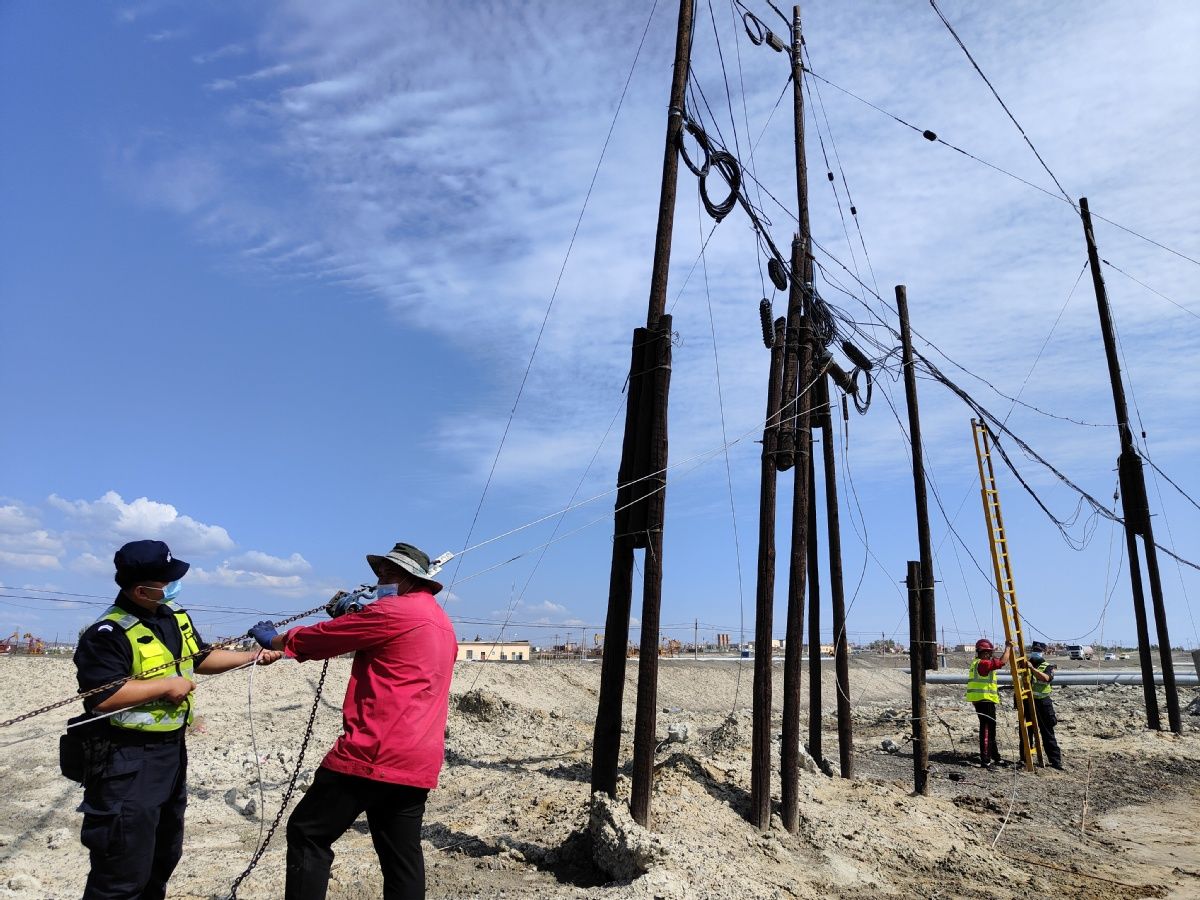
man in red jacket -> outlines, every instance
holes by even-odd
[[[385,900],[407,900],[425,897],[424,863],[420,842],[427,793],[435,787],[444,758],[444,736],[457,642],[452,625],[434,597],[443,586],[432,578],[441,567],[413,545],[398,543],[385,556],[367,555],[367,560],[378,579],[378,588],[365,595],[338,595],[330,605],[332,620],[278,634],[271,622],[261,622],[249,632],[262,646],[280,650],[299,661],[328,658],[353,651],[355,655],[343,706],[343,733],[323,760],[310,787],[287,823],[286,900],[325,900],[333,857],[332,845],[364,811],[383,874]]]

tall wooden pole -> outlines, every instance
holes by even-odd
[[[922,615],[921,604],[927,595],[923,589],[920,562],[909,561],[907,573],[909,616],[912,725],[912,733],[915,793],[922,795],[928,795],[928,772],[929,766],[926,709],[926,681],[923,663],[923,634],[921,628]]]
[[[853,740],[848,670],[848,649],[840,535],[840,523],[836,477],[836,463],[833,445],[833,423],[832,408],[828,401],[832,391],[831,378],[826,377],[824,388],[825,409],[822,414],[823,426],[822,442],[825,489],[829,574],[835,654],[835,669],[839,758],[840,772],[843,778],[852,778]]]
[[[807,550],[809,599],[808,603],[809,705],[808,752],[820,765],[823,761],[822,719],[823,713],[820,624],[821,620],[820,597],[819,550],[816,539],[817,525],[816,503],[815,458],[810,456],[808,472],[810,499],[808,510],[808,535]]]
[[[784,687],[781,744],[781,814],[785,829],[795,834],[799,827],[799,762],[805,599],[808,559],[811,496],[808,472],[811,465],[811,390],[795,395],[797,429],[794,444],[793,488],[789,564],[787,619],[785,636]],[[807,386],[811,367],[811,348],[807,319],[799,314],[805,286],[792,281],[792,293],[800,298],[792,305],[794,314],[789,325],[788,352],[797,356],[796,373],[799,387]],[[797,234],[793,240],[792,255],[793,272],[803,268],[804,243]]]
[[[666,132],[660,200],[646,329],[666,342],[667,367],[650,378],[639,358],[639,336],[635,333],[627,406],[625,438],[619,475],[604,654],[593,748],[591,791],[615,795],[621,732],[626,655],[628,642],[634,548],[641,542],[647,549],[643,599],[642,636],[644,645],[648,634],[656,648],[661,590],[662,556],[661,514],[667,454],[667,407],[669,387],[669,317],[664,316],[678,174],[677,140],[682,126],[690,58],[693,0],[681,0]],[[642,492],[642,506],[657,506],[658,520],[642,510],[647,536],[640,541],[631,531],[632,512],[627,507],[634,493],[630,486],[639,456],[650,466],[660,462],[659,500],[652,505]],[[639,760],[635,760],[633,814],[638,823],[648,827],[652,751],[647,769],[644,749]],[[647,420],[640,413],[647,392],[652,392],[652,413]],[[643,746],[647,715],[639,723]],[[635,382],[653,382],[635,393]],[[639,683],[639,707],[643,699]],[[653,628],[647,628],[648,614]]]
[[[905,285],[896,285],[895,291],[900,327],[903,356],[904,379],[912,454],[912,462],[923,597],[921,602],[920,643],[921,660],[923,669],[936,669],[936,620],[933,564],[927,496],[927,486],[925,476],[911,332]]]
[[[1142,583],[1135,535],[1140,533],[1143,539],[1150,584],[1170,730],[1178,734],[1182,728],[1167,621],[1142,462],[1134,443],[1119,365],[1114,327],[1102,273],[1087,198],[1080,198],[1080,209],[1108,366],[1121,445],[1118,468],[1139,644],[1139,652],[1149,727],[1161,729],[1155,691]]]
[[[808,315],[813,279],[805,142],[802,50],[803,40],[799,6],[793,6],[790,55],[792,70],[794,121],[794,141],[799,230],[792,243],[788,323],[788,357],[796,362],[787,375],[793,381],[795,428],[793,477],[792,522],[790,541],[787,628],[785,639],[784,688],[781,751],[781,813],[786,830],[795,834],[800,826],[798,798],[801,690],[801,659],[803,651],[805,594],[807,577],[810,510],[811,431],[810,427],[812,347]]]
[[[754,655],[750,822],[760,829],[769,829],[771,813],[772,642],[776,552],[775,545],[775,528],[778,437],[785,348],[785,321],[782,317],[775,322],[773,347],[771,352],[766,419],[762,443],[762,465],[760,490],[758,563]]]

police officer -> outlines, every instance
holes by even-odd
[[[1058,770],[1063,770],[1061,752],[1055,736],[1056,716],[1051,696],[1053,679],[1056,668],[1045,659],[1046,644],[1042,642],[1033,642],[1030,647],[1029,660],[1032,679],[1032,693],[1038,727],[1041,737],[1042,747],[1052,767]]]
[[[91,865],[83,900],[163,900],[167,882],[181,856],[186,795],[186,753],[184,735],[194,716],[193,675],[220,673],[255,660],[264,665],[276,661],[281,653],[212,649],[202,640],[187,612],[174,602],[189,564],[173,557],[166,543],[142,539],[124,545],[114,555],[115,580],[121,589],[112,606],[81,635],[74,659],[81,692],[125,677],[136,679],[84,699],[86,716],[97,720],[82,727],[89,761],[84,777],[82,843],[89,849]],[[138,679],[140,674],[172,662],[168,667]]]

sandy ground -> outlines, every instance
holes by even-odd
[[[587,824],[590,744],[599,678],[599,664],[461,665],[456,674],[441,787],[431,795],[424,832],[430,898],[826,898],[1200,897],[1200,716],[1186,714],[1182,737],[1144,730],[1140,687],[1068,688],[1055,692],[1066,772],[983,771],[974,765],[975,719],[958,686],[930,687],[932,772],[930,797],[914,797],[907,725],[909,685],[900,657],[857,657],[851,664],[855,743],[851,781],[808,770],[801,775],[802,828],[792,836],[778,822],[766,833],[748,826],[751,669],[736,663],[663,661],[658,696],[660,734],[675,722],[689,725],[690,740],[660,747],[650,836],[630,824],[621,804],[614,804],[619,850],[649,870],[639,877],[615,881],[595,866],[592,845],[578,837]],[[288,662],[255,671],[254,708],[259,764],[252,749],[246,671],[202,681],[197,694],[201,716],[189,741],[190,765],[188,827],[184,857],[171,883],[171,898],[225,898],[259,838],[259,771],[269,826],[296,758],[321,666]],[[57,731],[67,715],[58,710],[0,733],[0,898],[78,898],[86,875],[87,857],[78,841],[80,788],[57,774]],[[13,714],[74,692],[73,668],[68,659],[0,658],[0,710]],[[337,844],[330,898],[380,897],[380,877],[364,820]],[[332,662],[309,753],[301,765],[303,786],[340,729],[340,705],[350,662]],[[282,895],[283,831],[238,893],[245,900],[274,900]],[[837,760],[832,667],[825,666],[823,755]],[[1000,731],[1002,752],[1016,756],[1015,718],[1008,708]],[[627,736],[631,734],[636,660],[631,662],[626,698]],[[776,665],[776,728],[781,702],[782,669]],[[1195,687],[1180,692],[1185,706],[1198,700]],[[901,748],[890,754],[879,747],[889,737]]]

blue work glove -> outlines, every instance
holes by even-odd
[[[272,640],[278,636],[274,623],[268,620],[264,620],[259,622],[248,631],[248,636],[253,638],[264,648],[269,650],[273,649],[272,644]]]

